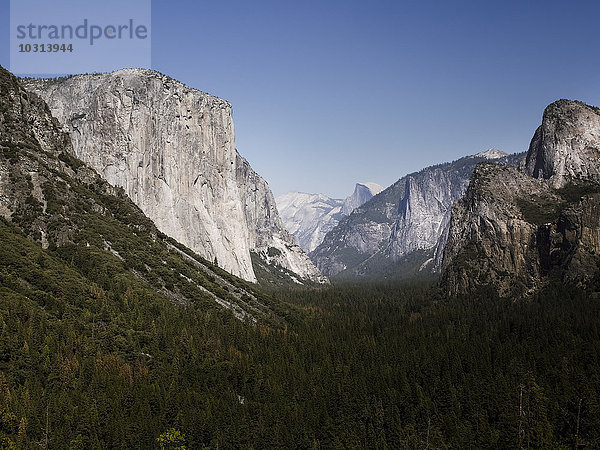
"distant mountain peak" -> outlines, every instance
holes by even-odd
[[[345,199],[342,209],[342,213],[345,215],[349,215],[353,210],[361,206],[384,189],[383,187],[373,182],[360,182],[355,184],[355,188],[353,194]]]
[[[494,159],[498,159],[509,155],[505,152],[495,148],[491,148],[487,150],[476,154],[474,157],[478,157],[487,159],[489,160]]]
[[[355,189],[359,186],[363,186],[369,189],[373,195],[375,195],[382,191],[383,191],[384,188],[378,184],[373,182],[357,182],[356,185]]]

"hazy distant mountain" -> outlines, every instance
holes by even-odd
[[[376,183],[366,182],[368,183],[357,183],[353,193],[344,200],[331,198],[323,194],[312,194],[297,192],[289,192],[276,198],[277,207],[283,222],[287,229],[296,239],[301,247],[308,252],[314,250],[322,241],[324,237],[344,216],[349,214],[357,207],[361,205],[384,189]]]
[[[368,201],[374,196],[383,191],[383,187],[375,183],[369,182],[365,183],[356,183],[353,194],[345,199],[342,208],[342,215],[349,215],[355,209]]]
[[[323,238],[339,221],[343,216],[341,212],[344,200],[331,198],[323,194],[312,194],[296,192],[290,192],[275,198],[279,212],[283,222],[287,229],[295,238],[301,247],[307,251],[311,251],[321,242]]]

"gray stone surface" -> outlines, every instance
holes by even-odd
[[[544,113],[542,125],[536,131],[522,170],[484,163],[477,167],[464,197],[454,205],[444,254],[441,281],[442,288],[451,295],[469,294],[485,284],[494,287],[501,296],[520,296],[529,294],[552,279],[584,284],[598,275],[600,259],[600,194],[598,155],[600,147],[600,116],[597,109],[577,102],[562,100],[550,105]]]
[[[366,182],[364,183],[356,183],[355,188],[352,195],[351,195],[344,200],[342,207],[342,215],[350,215],[357,207],[361,206],[384,189],[382,186],[372,182]]]
[[[551,104],[545,109],[541,126],[536,131],[531,143],[526,162],[526,173],[534,177],[547,179],[553,187],[563,187],[569,180],[578,178],[600,180],[600,110],[580,102],[567,100],[560,100]]]

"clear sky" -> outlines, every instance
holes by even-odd
[[[291,190],[323,193],[340,198],[350,194],[356,181],[373,181],[387,187],[403,175],[435,163],[452,160],[493,147],[509,152],[525,151],[546,105],[559,98],[572,98],[600,106],[600,1],[450,1],[354,1],[350,0],[292,1],[210,1],[152,1],[152,67],[193,87],[226,99],[233,104],[237,148],[269,183],[276,196]],[[0,30],[3,34],[0,63],[8,68],[8,0],[0,0]]]

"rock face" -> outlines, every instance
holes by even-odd
[[[466,187],[466,178],[453,170],[449,171],[439,167],[432,170],[427,170],[406,177],[404,195],[399,205],[399,213],[394,224],[387,249],[387,253],[392,260],[396,261],[404,255],[416,250],[425,250],[434,248],[443,232],[450,212],[450,205],[463,194]]]
[[[369,182],[365,183],[356,183],[353,194],[345,199],[343,203],[342,210],[342,215],[348,215],[358,207],[361,206],[383,190],[383,187],[375,183]]]
[[[597,275],[600,250],[600,185],[598,181],[598,159],[600,128],[600,113],[596,109],[577,102],[562,100],[550,105],[544,113],[542,124],[534,134],[523,170],[482,163],[476,168],[465,196],[454,205],[443,260],[441,285],[450,295],[467,294],[484,285],[491,285],[503,296],[520,296],[533,291],[550,279],[557,278],[567,282],[585,283]]]
[[[277,205],[286,228],[294,237],[305,251],[311,252],[322,242],[326,234],[337,225],[342,218],[383,190],[377,183],[357,183],[353,193],[344,200],[334,199],[322,194],[311,194],[296,192],[290,192],[276,198]]]
[[[558,188],[563,186],[573,179],[581,179],[600,180],[599,150],[600,146],[600,109],[576,101],[560,100],[547,107],[544,113],[542,124],[536,131],[527,156],[526,173],[533,177],[547,179],[553,187]]]
[[[95,170],[111,184],[123,187],[129,196],[156,224],[159,229],[228,271],[249,281],[257,281],[249,252],[260,254],[272,246],[291,259],[305,259],[304,271],[297,278],[320,282],[326,281],[284,229],[278,216],[272,195],[266,183],[236,151],[231,106],[228,102],[190,88],[166,76],[150,70],[128,69],[108,74],[80,75],[61,80],[24,80],[25,87],[45,99],[54,115],[71,135],[75,155]]]
[[[361,277],[405,277],[439,270],[450,219],[451,204],[464,194],[471,174],[476,164],[494,157],[499,163],[517,165],[524,155],[511,155],[495,150],[462,158],[453,162],[430,167],[404,177],[355,210],[327,234],[322,244],[311,253],[311,258],[325,275],[350,278]]]

